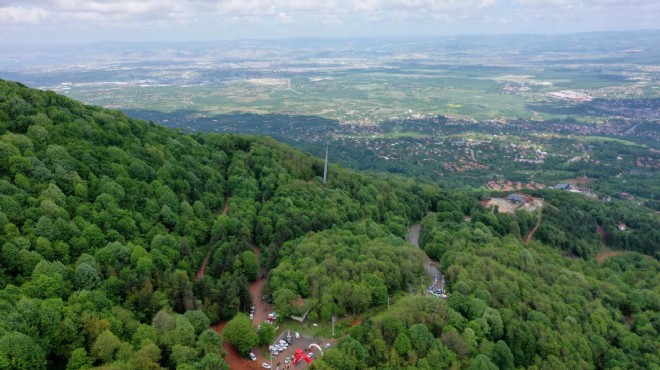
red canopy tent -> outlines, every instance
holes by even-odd
[[[297,364],[301,359],[306,361],[309,365],[312,361],[311,358],[304,353],[302,349],[296,349],[293,361],[293,364]]]

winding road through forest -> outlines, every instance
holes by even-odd
[[[262,293],[265,282],[261,277],[266,273],[265,269],[261,267],[259,276],[255,281],[251,283],[249,288],[253,299],[253,305],[255,308],[253,325],[257,326],[265,321],[268,313],[272,311],[271,305],[266,301],[262,299]],[[252,361],[238,354],[236,350],[230,345],[228,341],[223,341],[223,349],[225,352],[225,361],[230,365],[230,369],[261,369],[261,363],[267,361],[267,358],[261,353],[257,351],[256,353],[258,360]],[[203,278],[211,255],[213,242],[211,242],[208,251],[203,260],[195,276],[195,281],[198,282]],[[223,321],[210,326],[217,332],[221,334],[228,321]],[[230,196],[225,196],[225,205],[222,214],[227,215],[230,209]],[[260,257],[260,248],[255,245],[254,251],[258,261]]]
[[[253,298],[253,303],[255,310],[253,323],[257,325],[264,322],[268,313],[272,311],[271,305],[266,301],[262,299],[262,292],[266,280],[260,277],[265,275],[266,270],[262,267],[260,272],[260,276],[257,280],[250,284],[250,291]],[[223,348],[226,354],[225,359],[230,366],[230,369],[261,369],[260,363],[265,362],[270,362],[263,353],[256,351],[257,361],[252,361],[244,357],[239,355],[236,351],[227,341],[223,341]],[[436,266],[437,263],[427,259],[424,265],[427,272],[432,278],[436,278],[438,283],[441,281],[444,287],[444,277]],[[416,224],[411,227],[407,236],[407,241],[414,246],[419,248],[419,239],[421,228],[421,224]],[[199,279],[204,276],[204,271],[210,255],[210,250],[198,271],[196,278]],[[227,322],[228,321],[224,321],[211,326],[215,331],[221,334]],[[261,257],[261,249],[256,245],[254,249],[257,258]],[[223,214],[227,213],[229,209],[229,201],[227,199],[225,208]]]
[[[265,268],[261,267],[259,276],[255,281],[251,283],[249,287],[253,300],[253,306],[255,307],[253,323],[254,326],[265,325],[265,321],[269,313],[272,312],[272,307],[266,300],[262,299],[263,290],[266,280],[261,278],[266,273]],[[265,356],[261,351],[255,350],[253,351],[257,357],[257,361],[253,361],[239,354],[233,346],[227,341],[223,341],[223,349],[225,352],[225,360],[229,365],[231,369],[250,369],[254,370],[261,369],[261,364],[265,362],[270,364],[270,359]],[[212,326],[215,331],[221,334],[227,324],[226,320]],[[259,260],[261,253],[259,246],[254,246],[254,252]]]
[[[538,229],[540,227],[542,219],[542,214],[540,208],[539,208],[537,217],[537,221],[533,228],[530,231],[524,238],[523,240],[524,244],[528,244],[531,239]]]
[[[432,278],[436,278],[438,282],[442,282],[442,286],[444,287],[444,277],[440,271],[436,266],[437,262],[433,262],[429,258],[424,265],[427,272]],[[419,238],[421,230],[421,224],[418,223],[411,226],[409,232],[407,236],[407,241],[414,246],[419,247]]]

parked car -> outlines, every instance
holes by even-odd
[[[261,364],[262,367],[266,369],[271,369],[271,367],[267,362],[266,364],[265,362]]]
[[[253,320],[254,318],[254,314],[252,313],[251,312],[249,316],[250,320]]]
[[[249,356],[252,361],[256,361],[257,359],[256,355],[254,353],[250,352],[249,355]]]
[[[300,338],[300,333],[299,332],[295,332],[295,338],[298,339]]]
[[[330,348],[331,347],[331,343],[326,343],[324,346],[324,348]]]
[[[310,358],[314,356],[314,353],[313,352],[309,352],[307,355],[309,356],[307,357],[311,357]]]

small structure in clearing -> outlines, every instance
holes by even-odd
[[[526,194],[511,194],[505,198],[491,198],[486,204],[487,207],[495,209],[499,213],[514,213],[518,210],[533,211],[543,206],[543,200],[532,197]]]
[[[507,196],[507,200],[513,203],[524,205],[525,204],[531,204],[534,202],[534,198],[526,194],[521,194],[515,193]]]

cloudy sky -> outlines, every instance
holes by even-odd
[[[561,33],[590,31],[660,29],[660,0],[30,0],[22,1],[0,0],[0,44],[47,43],[70,43],[104,41],[176,41],[257,38],[357,36],[431,35],[510,33]]]

